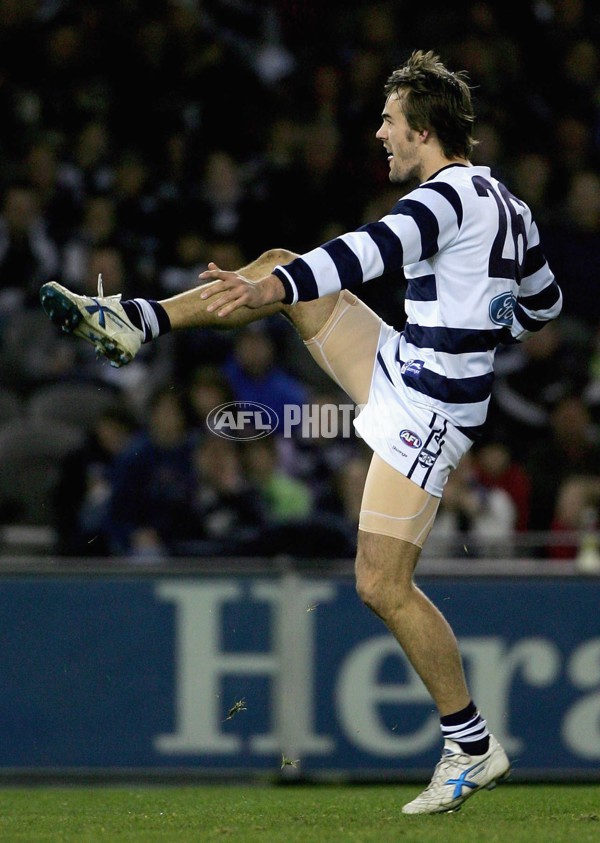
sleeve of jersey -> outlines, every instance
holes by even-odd
[[[514,307],[511,335],[520,342],[541,329],[560,314],[562,307],[562,293],[546,260],[541,248],[537,229],[534,225],[530,234],[531,239],[526,255],[524,273]]]
[[[404,266],[430,257],[458,232],[457,215],[448,199],[436,191],[417,188],[397,203],[390,213],[377,222],[367,224],[355,231],[336,238],[302,255],[286,265],[276,266],[273,272],[281,281],[285,290],[284,303],[292,305],[299,301],[313,300],[344,289],[357,289],[362,283],[380,277],[386,273],[399,270]]]

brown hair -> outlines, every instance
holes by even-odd
[[[472,129],[475,118],[471,97],[471,91],[464,71],[452,72],[447,69],[438,56],[431,51],[425,52],[419,50],[412,53],[405,64],[393,71],[383,88],[387,99],[393,92],[398,94],[408,125],[415,131],[432,130],[437,137],[446,158],[469,158],[476,143],[472,135]]]

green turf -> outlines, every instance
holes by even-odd
[[[246,786],[221,784],[190,786],[130,786],[6,787],[0,790],[0,841],[38,843],[151,843],[157,841],[188,843],[235,840],[244,843],[388,843],[471,843],[568,843],[600,842],[600,785],[529,785],[505,784],[491,793],[476,794],[458,813],[425,817],[404,817],[400,812],[401,804],[415,795],[419,787],[402,785],[340,786],[334,785]]]

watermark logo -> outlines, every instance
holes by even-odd
[[[216,435],[226,439],[252,441],[266,437],[278,430],[284,438],[317,439],[349,438],[358,435],[355,431],[353,423],[356,416],[362,409],[364,405],[323,403],[307,404],[285,404],[280,418],[277,412],[267,405],[251,401],[235,401],[222,404],[214,408],[208,413],[206,421],[207,427]]]
[[[284,437],[298,436],[303,439],[318,439],[349,438],[354,433],[353,422],[355,417],[362,408],[362,405],[346,404],[317,403],[315,404],[289,405],[284,406],[283,431]]]
[[[276,430],[279,424],[279,419],[276,412],[271,408],[261,403],[249,401],[235,401],[222,404],[212,409],[207,416],[206,423],[209,429],[216,435],[225,439],[250,441],[260,439],[270,435]]]

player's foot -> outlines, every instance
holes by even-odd
[[[121,295],[103,296],[101,275],[98,281],[98,297],[93,297],[75,294],[54,281],[42,285],[40,292],[41,304],[52,322],[62,329],[64,333],[80,337],[93,345],[97,352],[105,356],[113,366],[120,367],[130,362],[138,352],[144,337],[143,331],[137,328],[130,320],[121,304]]]
[[[436,767],[431,781],[425,790],[412,801],[405,805],[402,810],[404,814],[429,814],[458,810],[464,801],[483,788],[491,789],[500,781],[508,777],[511,766],[505,752],[494,736],[490,734],[490,745],[487,753],[479,756],[471,756],[463,752],[459,744],[451,740],[445,740],[442,758]]]

